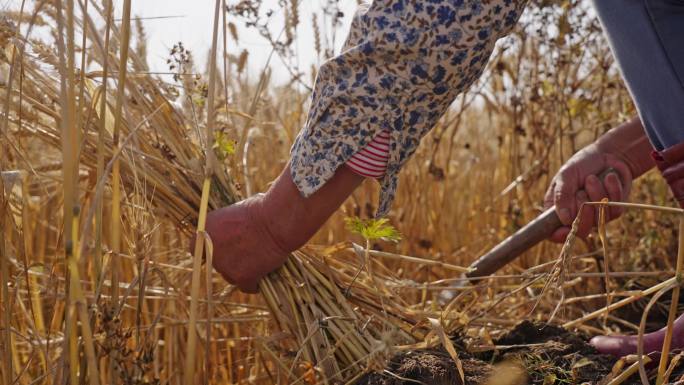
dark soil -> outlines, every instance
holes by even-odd
[[[522,346],[518,348],[512,348],[494,355],[494,361],[503,359],[518,360],[526,369],[531,384],[556,383],[596,383],[610,372],[617,359],[612,356],[599,354],[588,342],[587,336],[570,332],[558,326],[539,324],[525,321],[497,341],[497,345]]]
[[[392,359],[385,373],[373,373],[366,376],[359,381],[357,385],[405,385],[413,384],[444,385],[461,384],[458,371],[454,362],[444,350],[421,350],[407,352],[396,356]],[[460,356],[463,367],[467,384],[484,384],[494,368],[484,361],[471,357],[467,358]]]
[[[422,383],[432,385],[444,385],[461,384],[458,372],[455,363],[445,351],[433,350],[423,350],[419,351],[411,351],[394,357],[385,373],[375,373],[365,376],[356,385],[398,385]],[[467,384],[484,384],[492,371],[492,366],[478,359],[461,357]]]
[[[484,385],[502,363],[513,363],[521,374],[518,384],[596,384],[608,374],[616,361],[614,357],[600,354],[589,344],[586,336],[570,332],[560,327],[524,321],[494,343],[498,346],[506,346],[499,351],[476,354],[469,354],[460,346],[459,356],[463,365],[467,385]],[[356,384],[363,385],[402,385],[417,384],[440,385],[462,385],[455,364],[448,354],[442,350],[423,350],[403,353],[394,357],[384,373],[375,373],[365,376]],[[624,384],[639,384],[638,376],[634,376]],[[459,339],[455,338],[454,343],[459,346]]]

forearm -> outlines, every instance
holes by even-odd
[[[262,216],[266,227],[275,241],[284,252],[291,252],[301,247],[310,239],[361,183],[365,179],[345,166],[339,167],[332,178],[311,196],[305,197],[300,193],[292,180],[290,173],[290,166],[288,165],[263,197]],[[287,200],[277,198],[282,196],[287,196]]]
[[[631,120],[610,130],[602,136],[593,144],[599,152],[612,154],[617,156],[625,162],[631,170],[633,179],[639,177],[656,166],[651,156],[653,148],[646,134],[643,126],[639,118],[636,117]]]

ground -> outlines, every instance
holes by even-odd
[[[466,385],[490,384],[538,384],[542,385],[561,384],[597,384],[609,374],[617,359],[611,356],[599,354],[588,342],[588,337],[568,331],[560,327],[524,321],[496,341],[496,345],[510,347],[499,351],[474,354],[468,354],[463,348],[459,354],[463,365]],[[460,385],[461,381],[455,363],[444,350],[422,350],[406,352],[394,357],[385,372],[370,374],[360,380],[358,385],[402,385],[417,384],[440,385]],[[633,375],[625,384],[641,384],[637,375]],[[506,379],[501,381],[486,380],[495,377],[497,372]]]

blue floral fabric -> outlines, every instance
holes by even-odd
[[[391,132],[390,155],[386,174],[381,181],[381,193],[377,216],[383,216],[389,211],[396,190],[399,171],[417,148],[421,139],[445,112],[456,96],[472,85],[481,75],[497,40],[510,32],[516,24],[528,0],[376,0],[371,4],[360,8],[353,19],[350,32],[341,53],[321,65],[315,83],[308,117],[304,128],[299,134],[291,150],[291,170],[293,181],[304,196],[311,195],[330,179],[338,168],[383,130]]]

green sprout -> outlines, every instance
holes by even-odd
[[[402,239],[400,232],[390,224],[388,224],[389,220],[386,218],[364,220],[358,217],[348,217],[344,219],[347,230],[360,235],[367,241],[380,239],[386,241],[397,242]]]
[[[214,140],[213,148],[216,155],[219,160],[225,160],[229,156],[235,154],[236,148],[235,149],[236,142],[228,137],[228,135],[221,131],[215,131],[214,136],[215,142]]]
[[[368,266],[368,272],[372,279],[370,264],[366,262],[369,260],[370,252],[370,245],[372,240],[382,240],[394,242],[401,240],[401,233],[389,223],[388,218],[372,219],[364,220],[358,217],[347,217],[344,219],[347,230],[360,235],[364,238],[366,242],[364,256],[361,266],[354,276],[351,282],[345,291],[345,296],[348,296],[353,285],[364,267]]]

